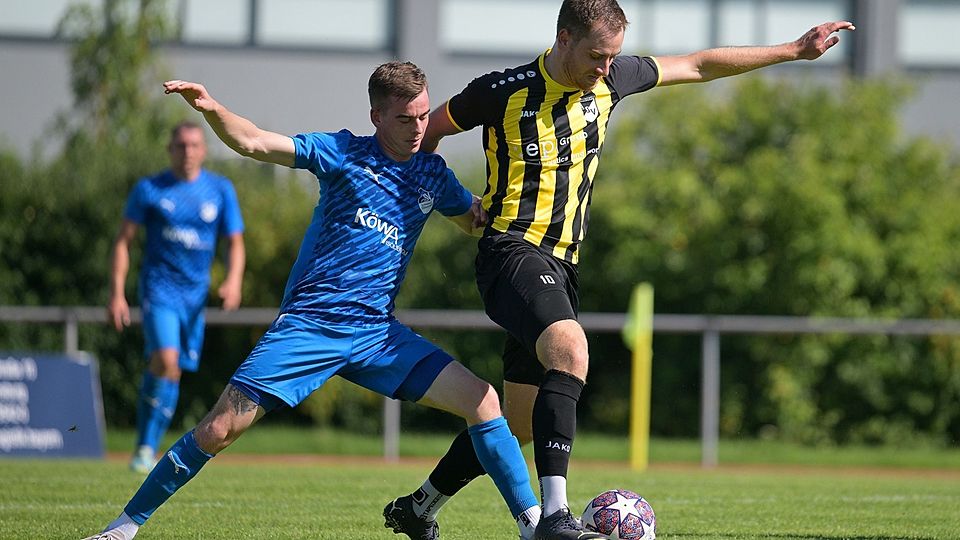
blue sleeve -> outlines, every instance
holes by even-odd
[[[231,182],[224,180],[222,192],[224,205],[223,212],[223,217],[220,228],[220,234],[223,236],[228,236],[245,231],[237,195]]]
[[[435,207],[442,215],[450,217],[462,215],[468,211],[471,207],[473,198],[472,193],[463,186],[449,167],[443,170],[444,177],[444,188],[437,205]]]
[[[140,179],[131,191],[127,199],[123,217],[131,221],[141,225],[145,223],[147,205],[146,204],[146,180]]]
[[[345,152],[352,135],[344,130],[336,133],[329,133],[317,132],[297,135],[293,137],[295,148],[295,168],[310,170],[319,178],[337,173],[342,165],[345,158]]]

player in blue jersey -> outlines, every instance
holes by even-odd
[[[432,406],[464,417],[476,454],[504,498],[524,538],[531,537],[540,513],[520,448],[501,413],[496,391],[443,351],[397,321],[393,315],[394,301],[419,235],[431,212],[438,211],[472,234],[486,220],[477,198],[463,187],[439,155],[417,153],[428,122],[429,104],[425,75],[412,63],[391,62],[377,68],[369,80],[370,117],[376,129],[373,136],[356,136],[346,130],[334,133],[310,133],[289,137],[266,131],[223,107],[199,84],[173,80],[163,84],[167,93],[178,93],[202,115],[222,140],[235,151],[258,160],[312,171],[320,182],[320,198],[289,277],[278,317],[235,373],[211,413],[169,449],[116,520],[94,539],[129,540],[160,505],[195,475],[207,461],[229,445],[263,415],[278,406],[295,406],[334,374],[387,396]],[[438,538],[435,523],[417,531],[417,539]],[[389,511],[385,515],[387,527],[410,530]],[[399,508],[396,515],[407,515],[411,508]]]
[[[142,225],[147,232],[138,289],[142,307],[147,365],[142,378],[137,409],[137,440],[130,468],[145,475],[154,466],[156,449],[169,425],[177,404],[182,371],[194,372],[198,369],[204,333],[204,311],[210,280],[210,271],[218,237],[228,238],[228,273],[218,290],[224,309],[233,310],[239,306],[245,259],[242,217],[234,188],[229,180],[202,167],[207,152],[203,129],[194,122],[183,122],[173,128],[168,146],[171,167],[156,175],[139,180],[129,195],[121,226],[112,251],[108,318],[119,332],[130,323],[129,307],[125,294],[125,284],[128,271],[130,246]]]

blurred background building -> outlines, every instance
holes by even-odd
[[[393,59],[413,60],[427,71],[434,105],[438,105],[482,72],[522,64],[552,45],[559,0],[170,0],[171,15],[179,24],[179,36],[162,46],[171,77],[202,82],[222,103],[256,121],[262,127],[287,134],[347,127],[360,134],[372,132],[367,116],[366,80],[375,65]],[[780,65],[766,72],[777,76],[814,75],[834,84],[839,73],[860,76],[899,76],[913,82],[916,90],[903,111],[904,126],[912,134],[927,134],[960,146],[960,0],[619,0],[631,22],[624,42],[625,54],[675,54],[721,45],[773,44],[793,40],[811,26],[828,20],[851,19],[859,28],[820,61]],[[69,44],[57,35],[57,23],[72,0],[0,0],[0,72],[3,82],[0,103],[0,143],[26,155],[37,143],[41,149],[55,112],[71,108]],[[479,132],[445,140],[443,151],[452,156],[477,149]]]

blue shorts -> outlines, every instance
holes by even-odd
[[[179,351],[179,366],[181,370],[192,372],[197,371],[203,344],[205,323],[204,306],[201,305],[195,308],[179,307],[175,308],[144,301],[142,308],[145,339],[145,354],[148,358],[158,349],[171,348]]]
[[[238,368],[229,382],[267,410],[273,409],[275,398],[292,407],[297,405],[334,375],[338,375],[354,383],[388,397],[413,401],[419,400],[431,385],[444,367],[453,359],[436,346],[397,321],[366,327],[328,324],[298,315],[282,314],[262,337],[248,357]]]

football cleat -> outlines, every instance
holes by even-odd
[[[535,530],[534,536],[534,540],[575,540],[604,539],[609,540],[609,536],[599,533],[585,530],[579,521],[573,517],[568,508],[562,508],[549,516],[542,517]]]
[[[407,495],[396,499],[387,504],[383,511],[385,521],[384,526],[397,534],[405,534],[412,540],[436,540],[440,538],[438,522],[417,516],[413,508],[413,501],[411,496]]]
[[[141,446],[135,453],[131,459],[129,467],[132,471],[142,474],[149,474],[155,465],[156,463],[155,454],[152,448],[145,446]]]
[[[113,529],[111,530],[102,532],[92,536],[87,537],[81,540],[132,540],[132,537],[129,537],[123,534],[117,529]]]

